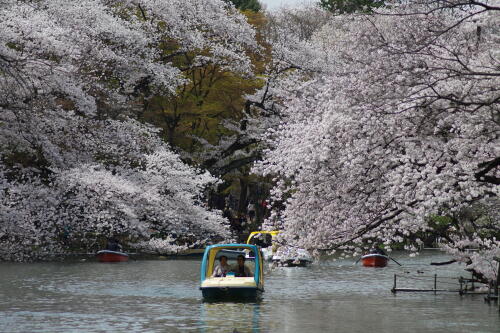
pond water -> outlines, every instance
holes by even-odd
[[[386,268],[365,268],[360,265],[353,265],[354,260],[324,260],[306,268],[266,268],[265,294],[259,303],[204,303],[199,288],[200,260],[155,260],[108,264],[95,262],[30,263],[26,264],[0,263],[0,332],[242,332],[448,332],[459,333],[500,332],[500,317],[498,308],[484,303],[484,296],[474,295],[460,296],[456,293],[400,293],[393,295],[390,291],[395,273],[406,277],[398,280],[398,286],[432,288],[434,274],[438,274],[438,289],[458,289],[458,283],[450,277],[469,276],[460,265],[430,266],[430,261],[445,261],[449,259],[445,254],[428,252],[412,259],[403,253],[392,256],[404,266],[400,267],[393,262]]]

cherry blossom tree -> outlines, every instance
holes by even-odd
[[[498,208],[499,160],[498,119],[500,108],[499,8],[496,2],[471,3],[430,1],[415,4],[404,4],[381,10],[375,15],[335,16],[310,38],[319,45],[329,45],[328,53],[332,62],[328,73],[322,72],[308,80],[299,80],[284,104],[283,121],[268,134],[269,149],[263,161],[255,167],[257,172],[276,177],[275,200],[284,202],[285,208],[269,219],[267,227],[284,229],[283,238],[289,245],[320,251],[348,250],[358,253],[373,240],[383,241],[388,249],[395,243],[407,240],[408,236],[430,229],[429,216],[433,214],[449,216],[453,221],[447,230],[451,236],[441,245],[479,274],[491,280],[496,275],[492,259],[500,253],[498,215],[488,209],[482,217],[490,222],[479,225],[459,220],[463,210],[475,204]],[[421,241],[417,239],[408,249],[415,250]],[[473,256],[467,250],[471,247],[479,249]],[[485,205],[487,200],[493,200],[497,205]]]
[[[332,63],[328,45],[312,41],[311,37],[329,20],[330,15],[314,6],[297,9],[283,9],[278,12],[268,13],[267,18],[267,23],[262,32],[270,54],[269,59],[262,77],[264,81],[262,88],[246,98],[244,126],[232,126],[238,134],[239,141],[234,142],[228,149],[241,146],[246,147],[250,144],[258,143],[249,155],[254,160],[260,160],[262,148],[266,145],[263,140],[270,129],[275,127],[287,116],[286,112],[282,112],[284,103],[290,100],[300,89],[301,85],[319,75],[330,73]]]
[[[203,204],[203,190],[217,180],[205,172],[191,168],[182,162],[159,137],[158,130],[133,119],[140,102],[137,97],[146,90],[176,93],[176,88],[186,80],[172,61],[173,54],[202,50],[196,61],[200,64],[207,61],[215,62],[226,68],[251,74],[252,68],[244,49],[255,44],[253,30],[242,15],[224,1],[214,0],[128,0],[119,2],[103,0],[65,1],[21,1],[7,0],[0,2],[0,149],[0,259],[23,260],[66,251],[79,241],[88,245],[100,236],[125,235],[149,248],[162,247],[164,251],[175,250],[180,243],[190,245],[230,237],[225,221],[218,212],[208,211]],[[167,241],[147,243],[152,233],[162,235]],[[163,46],[174,41],[177,48],[168,53]]]

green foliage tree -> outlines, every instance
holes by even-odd
[[[376,8],[382,7],[385,3],[385,1],[377,0],[320,0],[318,4],[322,8],[335,14],[365,13],[370,13]]]
[[[162,128],[164,139],[173,147],[183,152],[183,156],[185,160],[207,169],[220,176],[251,163],[255,160],[255,156],[246,156],[242,161],[225,166],[214,167],[215,162],[227,157],[238,151],[256,143],[255,140],[247,140],[240,131],[244,131],[246,115],[249,111],[246,107],[246,96],[253,93],[262,86],[263,82],[261,75],[265,70],[265,65],[268,61],[269,54],[261,31],[266,24],[265,16],[261,12],[245,11],[248,22],[256,29],[256,40],[260,47],[247,50],[247,56],[251,59],[254,75],[249,75],[231,70],[225,66],[208,61],[200,63],[197,59],[208,56],[204,50],[199,50],[192,52],[182,52],[175,41],[166,42],[162,46],[162,51],[175,67],[179,69],[186,80],[178,88],[174,95],[168,92],[145,96],[145,106],[140,115],[141,119]],[[222,144],[228,146],[215,156],[206,153]]]
[[[142,95],[144,108],[140,112],[139,118],[163,129],[162,136],[182,157],[185,162],[207,170],[224,181],[208,195],[210,207],[223,209],[226,202],[231,202],[231,214],[233,218],[245,216],[249,202],[255,203],[267,198],[266,188],[258,176],[249,176],[251,164],[260,158],[259,140],[246,132],[248,114],[254,112],[248,103],[247,96],[252,94],[264,84],[263,75],[270,56],[269,46],[265,42],[264,32],[268,20],[262,12],[251,10],[244,10],[248,22],[255,28],[258,47],[246,50],[246,55],[251,59],[253,75],[238,72],[211,61],[200,62],[198,59],[207,57],[205,49],[184,52],[174,39],[162,44],[162,53],[178,69],[186,80],[179,86],[175,93],[163,92]],[[255,222],[261,221],[263,207],[257,205]],[[245,6],[245,1],[240,2]],[[233,199],[224,200],[229,197]]]
[[[262,8],[260,2],[257,0],[226,0],[226,2],[230,2],[234,4],[235,7],[243,11],[248,10],[255,12],[259,12]]]

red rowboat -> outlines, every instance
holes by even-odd
[[[384,267],[387,265],[388,261],[389,258],[385,255],[379,254],[366,254],[361,257],[361,259],[363,266],[368,267]]]
[[[97,256],[99,261],[102,262],[124,262],[128,261],[129,257],[128,254],[121,252],[114,251],[108,250],[102,250],[97,252],[96,256]]]

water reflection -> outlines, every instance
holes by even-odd
[[[203,302],[200,306],[200,324],[201,332],[205,333],[218,332],[258,333],[261,333],[261,321],[260,314],[261,306],[260,302],[234,303]]]

